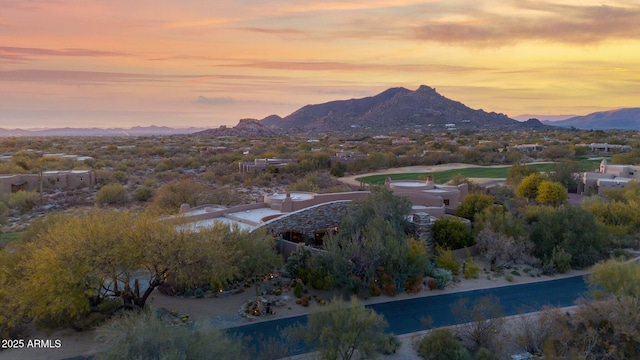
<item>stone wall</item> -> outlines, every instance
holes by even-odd
[[[413,224],[415,225],[414,232],[414,238],[423,242],[428,254],[435,254],[435,249],[432,231],[433,224],[430,214],[421,212],[413,215]]]
[[[316,231],[331,231],[334,227],[339,226],[350,202],[351,201],[338,201],[319,205],[276,218],[265,223],[260,228],[265,230],[267,234],[277,235],[285,232],[292,231],[302,233],[309,237],[314,237]],[[414,236],[417,240],[423,241],[426,249],[429,254],[434,254],[434,247],[432,231],[433,222],[431,216],[426,213],[418,213],[413,215],[413,221],[415,225]],[[285,252],[287,256],[294,248],[287,248]]]
[[[281,216],[266,222],[260,228],[265,230],[267,234],[277,235],[284,232],[293,231],[302,233],[309,237],[314,237],[316,231],[328,231],[339,225],[351,201],[337,201],[318,205]]]

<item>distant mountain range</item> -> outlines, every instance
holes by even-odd
[[[117,128],[108,129],[92,128],[77,129],[71,128],[28,130],[15,129],[11,130],[0,128],[0,137],[17,136],[139,136],[196,134],[209,137],[271,137],[287,134],[297,134],[318,135],[324,133],[342,132],[349,133],[402,133],[434,130],[439,131],[458,129],[522,129],[545,128],[553,126],[587,129],[627,129],[640,130],[640,108],[630,108],[599,112],[584,116],[538,116],[546,121],[541,122],[535,115],[523,115],[516,117],[522,121],[518,121],[503,114],[472,109],[459,102],[447,98],[437,93],[435,88],[422,85],[415,92],[401,87],[388,89],[377,95],[363,98],[333,101],[325,103],[305,106],[285,117],[271,115],[261,120],[251,119],[241,119],[236,127],[205,128],[201,127],[178,128],[151,126],[147,127]]]
[[[147,127],[115,128],[104,129],[98,128],[63,128],[41,129],[26,130],[20,129],[6,129],[0,128],[0,137],[21,137],[44,136],[162,136],[171,135],[190,134],[201,131],[206,128],[197,127],[181,128],[175,128],[163,126],[151,126]]]
[[[634,130],[640,130],[640,108],[624,108],[620,109],[600,112],[596,112],[588,115],[571,117],[565,120],[549,122],[551,121],[545,121],[542,123],[549,125],[565,127],[573,127],[581,129],[606,130],[609,129]]]
[[[363,131],[371,130],[375,131],[416,129],[422,127],[432,127],[445,129],[445,125],[449,127],[464,128],[519,128],[535,126],[544,127],[540,122],[519,122],[503,114],[472,109],[459,102],[451,100],[437,93],[435,89],[424,85],[413,91],[401,87],[389,89],[375,96],[356,99],[334,101],[326,103],[306,106],[283,118],[274,114],[260,121],[265,125],[290,133],[310,133],[358,130]]]
[[[565,120],[574,117],[578,116],[576,115],[546,115],[526,114],[522,114],[524,115],[520,115],[513,117],[513,118],[519,121],[525,121],[531,119],[537,119],[544,123],[547,122],[554,122],[562,120]]]

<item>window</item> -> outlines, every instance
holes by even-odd
[[[444,199],[443,201],[445,206],[449,206],[450,204],[450,200],[448,199]]]

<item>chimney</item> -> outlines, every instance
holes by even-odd
[[[427,178],[426,182],[425,184],[427,189],[434,189],[435,187],[434,181],[433,180],[433,176],[429,175]]]

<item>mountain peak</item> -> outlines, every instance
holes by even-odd
[[[362,130],[369,129],[377,131],[384,130],[416,129],[425,126],[440,126],[444,129],[444,124],[457,123],[460,128],[475,128],[510,125],[515,126],[525,126],[503,114],[489,113],[482,110],[471,109],[459,102],[451,100],[437,93],[436,89],[422,84],[417,90],[412,91],[402,87],[396,87],[388,89],[374,96],[356,99],[331,101],[323,104],[307,105],[283,118],[275,117],[264,118],[263,123],[268,126],[280,128],[287,132],[320,132],[349,131],[355,128]]]
[[[435,93],[436,91],[436,89],[425,85],[420,85],[416,92],[426,92]]]

